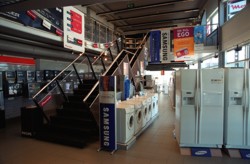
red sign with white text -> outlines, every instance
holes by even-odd
[[[71,30],[79,34],[83,33],[82,32],[82,16],[79,14],[71,10],[70,9],[71,19]]]

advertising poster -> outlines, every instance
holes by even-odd
[[[53,33],[58,35],[61,36],[63,35],[63,9],[58,7],[54,8],[49,8],[33,10],[24,11],[16,12],[11,11],[9,12],[0,12],[0,17],[1,17],[20,23],[26,26],[33,27],[44,31]]]
[[[70,49],[84,53],[85,52],[84,35],[85,37],[84,26],[84,14],[80,11],[73,7],[69,6],[70,7],[64,7],[63,10],[64,31],[64,47]]]
[[[204,48],[204,41],[205,33],[204,35],[205,29],[204,31],[205,26],[195,26],[194,29],[194,43],[195,41],[194,47],[194,51],[201,50],[205,49]]]
[[[183,27],[185,28],[180,28],[174,29],[174,51],[175,61],[182,61],[189,60],[193,60],[194,54],[194,28],[192,27]]]
[[[160,61],[160,52],[161,36],[161,31],[159,30],[157,31],[151,31],[150,34],[150,59],[151,63],[159,63]]]
[[[166,30],[161,30],[161,48],[160,55],[162,64],[163,63],[169,63],[171,61],[170,58],[170,30],[168,29],[164,29]]]
[[[101,76],[99,82],[99,89],[100,115],[100,149],[106,150],[109,151],[113,151],[117,150],[116,120],[116,76]]]

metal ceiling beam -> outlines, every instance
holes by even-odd
[[[124,33],[131,33],[137,31],[147,31],[155,29],[166,28],[170,28],[177,27],[177,25],[175,24],[171,25],[168,25],[156,26],[148,28],[147,27],[145,28],[146,27],[136,29],[128,30],[123,30]]]
[[[169,63],[165,63],[153,64],[149,63],[146,67],[146,70],[155,70],[153,71],[160,70],[158,71],[163,70],[173,70],[173,68],[179,68],[188,67],[188,65],[186,63],[182,62],[173,62]]]
[[[24,1],[21,1],[17,3],[3,6],[0,7],[0,11],[2,12],[11,11],[24,11],[34,9],[38,9],[51,8],[67,6],[86,5],[101,3],[107,3],[123,1],[128,1],[126,0],[44,0],[40,1],[36,0],[28,0]]]
[[[145,9],[159,7],[171,5],[173,5],[177,3],[193,2],[195,0],[181,0],[177,1],[171,1],[163,3],[160,3],[148,5],[131,8],[127,8],[125,9],[115,10],[106,12],[102,12],[96,14],[102,16],[105,15],[119,13],[128,12],[132,11]]]
[[[155,21],[144,23],[132,24],[120,26],[115,26],[118,28],[126,28],[131,27],[131,28],[133,27],[140,26],[155,25],[153,24],[167,23],[173,21],[188,20],[192,20],[196,18],[194,17],[189,17],[185,18],[171,19],[159,21]]]
[[[154,14],[145,15],[141,16],[130,17],[117,19],[109,20],[107,21],[109,22],[113,22],[127,20],[141,19],[151,17],[160,16],[173,14],[182,13],[186,13],[199,12],[199,9],[197,8],[194,9],[184,10],[173,11],[160,13]]]

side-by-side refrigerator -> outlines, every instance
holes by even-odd
[[[224,136],[224,144],[226,148],[250,149],[250,125],[249,102],[249,92],[250,94],[249,86],[250,82],[249,77],[250,79],[250,74],[249,69],[225,69],[225,76],[226,80],[225,87],[225,113]]]
[[[176,115],[175,130],[176,138],[181,148],[182,147],[216,147],[221,148],[223,143],[223,124],[224,102],[224,73],[223,69],[211,69],[193,70],[180,70],[176,72]]]

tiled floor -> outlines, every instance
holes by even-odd
[[[176,141],[173,137],[172,132],[174,128],[174,110],[172,110],[168,102],[168,96],[160,93],[159,100],[159,111],[160,115],[150,127],[139,137],[134,145],[128,150],[119,150],[113,155],[105,151],[97,152],[100,144],[97,142],[83,149],[74,148],[56,144],[40,141],[34,139],[22,137],[20,135],[20,124],[18,121],[15,123],[8,123],[6,128],[4,130],[0,130],[0,164],[117,164],[128,164],[126,163],[135,164],[211,164],[209,163],[216,164],[250,164],[250,160],[246,160],[229,157],[223,153],[223,157],[214,157],[210,158],[204,157],[196,157],[180,155],[179,149]]]

